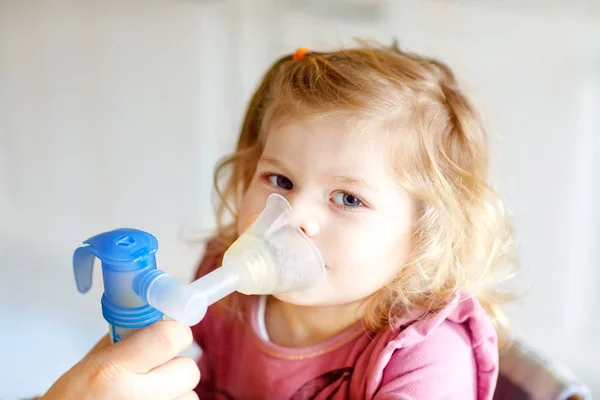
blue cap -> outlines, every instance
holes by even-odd
[[[73,256],[73,265],[76,284],[79,291],[84,294],[91,288],[94,257],[98,258],[102,263],[102,268],[108,268],[116,271],[125,272],[141,270],[155,263],[155,254],[158,248],[158,241],[153,235],[140,230],[129,228],[122,228],[99,234],[82,242],[88,246],[83,246],[76,249]]]
[[[162,318],[163,314],[159,311],[147,304],[146,299],[139,297],[133,287],[133,278],[143,270],[156,270],[155,254],[158,249],[158,241],[153,235],[140,230],[129,228],[122,228],[102,233],[83,241],[84,245],[76,249],[73,255],[73,268],[76,286],[79,292],[86,293],[92,286],[93,267],[95,256],[102,262],[104,285],[104,294],[102,298],[102,309],[104,318],[110,323],[117,326],[132,328],[148,325]]]

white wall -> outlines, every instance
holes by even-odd
[[[120,226],[132,226],[152,232],[160,238],[159,266],[184,280],[189,278],[202,246],[182,241],[182,228],[207,229],[212,225],[210,198],[212,170],[217,158],[232,147],[245,103],[256,81],[273,57],[302,45],[326,49],[357,36],[375,37],[387,43],[394,34],[406,48],[439,56],[453,66],[486,113],[496,133],[503,137],[496,142],[494,175],[515,216],[524,271],[520,283],[530,290],[512,311],[517,330],[548,353],[563,360],[600,393],[600,380],[593,374],[600,351],[598,308],[600,220],[600,161],[594,156],[600,152],[600,10],[585,9],[585,2],[573,2],[569,8],[533,3],[522,11],[518,2],[488,2],[392,1],[380,15],[370,1],[355,1],[344,9],[344,20],[329,11],[343,0],[304,3],[261,0],[183,1],[0,1],[0,239],[0,320],[18,321],[17,326],[0,332],[2,363],[0,367],[0,399],[42,392],[59,374],[78,359],[105,330],[99,307],[101,280],[96,270],[94,290],[85,296],[76,293],[70,266],[71,252],[84,238]]]
[[[18,321],[19,327],[1,330],[0,399],[42,392],[64,371],[80,358],[106,330],[99,308],[102,285],[100,271],[95,270],[93,290],[84,296],[76,293],[71,268],[71,253],[82,241],[98,232],[129,225],[154,233],[160,240],[159,266],[183,280],[188,280],[202,247],[182,241],[182,228],[191,227],[197,229],[211,227],[210,186],[213,165],[220,154],[233,142],[236,122],[229,107],[237,79],[222,80],[222,66],[230,64],[231,52],[227,44],[229,26],[210,19],[224,15],[223,10],[182,2],[66,2],[3,2],[0,11],[0,119],[0,204],[2,208],[0,224],[0,321]]]

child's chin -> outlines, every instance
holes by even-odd
[[[314,307],[325,306],[330,305],[324,299],[317,295],[313,292],[310,293],[302,291],[296,292],[280,293],[272,296],[283,302],[299,306]]]

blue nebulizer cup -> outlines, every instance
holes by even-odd
[[[104,290],[101,301],[102,314],[108,324],[111,341],[115,343],[134,332],[162,319],[165,315],[189,326],[193,326],[202,320],[209,306],[235,291],[247,294],[272,294],[303,290],[315,285],[325,275],[325,267],[321,255],[315,245],[294,222],[291,207],[284,197],[273,193],[268,199],[265,208],[255,221],[225,252],[221,266],[192,283],[185,283],[157,268],[155,255],[158,249],[158,241],[152,234],[136,229],[122,228],[102,233],[88,239],[73,253],[73,267],[77,289],[83,294],[91,288],[93,266],[96,257],[101,261]]]

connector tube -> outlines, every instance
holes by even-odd
[[[244,273],[245,269],[239,268],[235,265],[223,265],[195,281],[190,284],[189,287],[194,293],[200,293],[205,298],[207,306],[209,306],[237,290],[241,278]]]
[[[183,284],[176,278],[160,270],[155,269],[142,272],[136,278],[133,283],[135,293],[152,307],[171,318],[189,326],[197,325],[204,317],[209,306],[237,290],[243,270],[233,265],[227,265],[218,268],[188,285]]]
[[[189,326],[195,325],[202,320],[206,313],[208,305],[205,294],[200,292],[195,292],[187,285],[182,284],[179,280],[170,275],[163,273],[155,277],[147,286],[145,297],[150,305],[173,319]]]

